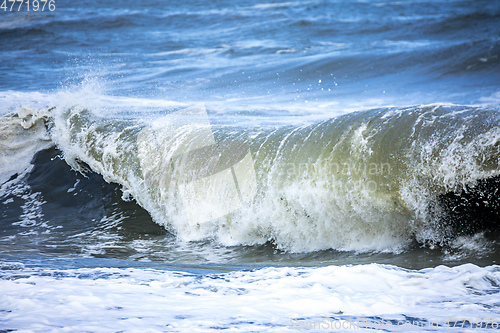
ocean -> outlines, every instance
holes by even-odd
[[[439,0],[169,1],[23,1],[0,3],[0,332],[317,332],[350,331],[376,332],[495,331],[500,326],[500,2],[495,0]]]

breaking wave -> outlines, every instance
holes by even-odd
[[[210,118],[211,110],[201,105],[187,107],[173,106],[170,112],[145,118],[103,116],[81,106],[57,108],[44,112],[25,112],[2,117],[2,163],[2,192],[6,190],[15,177],[29,171],[29,162],[36,151],[55,146],[70,166],[84,173],[91,171],[122,187],[124,200],[133,199],[149,213],[154,221],[183,241],[212,240],[227,245],[255,245],[270,242],[280,249],[293,252],[304,252],[328,249],[347,251],[381,251],[400,252],[414,241],[431,246],[444,245],[464,235],[481,233],[494,234],[498,230],[500,155],[500,112],[494,108],[447,105],[434,105],[377,109],[352,113],[306,125],[253,126],[220,124]],[[17,158],[16,171],[7,168]]]

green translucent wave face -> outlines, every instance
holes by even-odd
[[[151,215],[156,222],[163,225],[184,240],[214,239],[225,244],[256,244],[272,241],[280,248],[295,251],[309,251],[322,249],[398,251],[414,239],[424,242],[439,243],[449,236],[450,228],[444,221],[445,212],[439,204],[440,198],[447,193],[473,189],[478,181],[497,177],[499,173],[500,112],[492,109],[456,106],[424,106],[418,107],[382,109],[353,113],[307,126],[247,127],[212,125],[203,107],[194,107],[177,111],[163,118],[150,121],[108,119],[94,116],[91,112],[75,108],[56,115],[52,132],[54,140],[63,151],[68,161],[80,160],[110,181],[122,184]]]

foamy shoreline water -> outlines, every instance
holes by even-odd
[[[471,329],[480,329],[479,322],[483,322],[482,329],[492,329],[498,315],[496,308],[500,270],[498,266],[480,267],[470,264],[451,268],[444,266],[416,271],[385,265],[330,266],[319,268],[267,268],[218,274],[199,275],[181,272],[150,269],[118,268],[70,269],[66,270],[31,268],[4,262],[2,272],[0,306],[3,313],[2,325],[4,329],[43,331],[86,331],[101,332],[121,330],[130,331],[142,330],[178,332],[228,329],[235,331],[325,330],[336,322],[349,323],[357,329],[374,330],[383,329],[387,331],[416,330],[429,331],[446,328],[446,324],[456,326],[458,317],[469,322],[462,325]]]

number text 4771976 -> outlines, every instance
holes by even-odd
[[[54,11],[56,8],[55,0],[0,0],[1,4],[0,7],[0,11],[4,11],[4,12],[8,11],[12,12],[15,11],[35,11],[33,12],[42,11]]]

